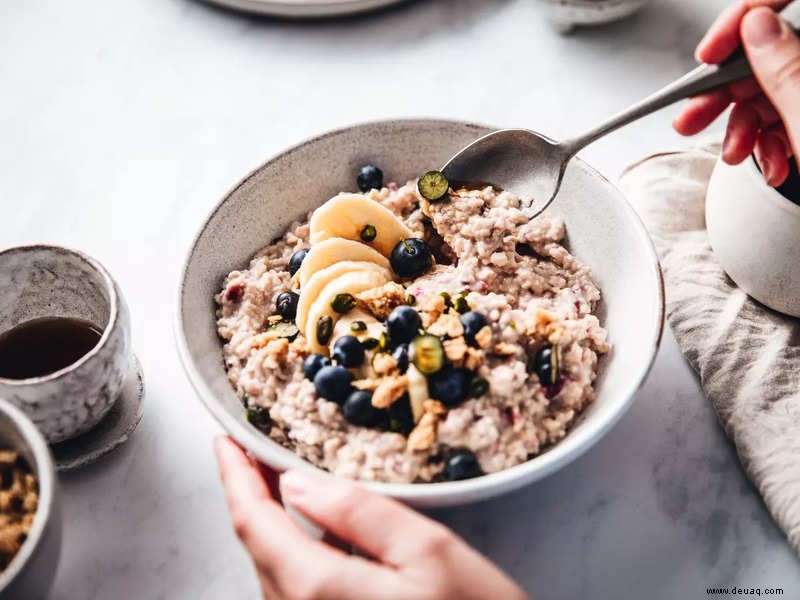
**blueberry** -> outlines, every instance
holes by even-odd
[[[345,418],[350,424],[367,427],[378,427],[386,422],[386,412],[376,408],[372,405],[372,392],[364,390],[358,390],[352,392],[346,399],[342,408]]]
[[[421,318],[418,312],[412,307],[406,305],[402,305],[395,308],[390,314],[387,320],[387,329],[389,337],[393,344],[403,344],[408,343],[416,337],[421,326]]]
[[[363,346],[359,340],[354,336],[350,335],[346,335],[337,339],[333,346],[332,355],[334,361],[343,366],[348,368],[360,366],[363,362],[365,357],[365,351]]]
[[[472,377],[471,372],[465,369],[446,368],[428,377],[428,387],[430,396],[443,402],[446,406],[451,407],[458,405],[469,395],[469,387]]]
[[[279,294],[276,301],[276,307],[280,315],[287,321],[293,321],[295,318],[300,295],[294,292],[289,291]]]
[[[404,435],[408,435],[414,427],[414,420],[409,398],[406,393],[399,399],[392,403],[388,409],[388,413],[389,421],[388,426],[390,431],[400,433]]]
[[[408,344],[400,344],[394,351],[392,355],[397,362],[400,373],[403,374],[407,371],[409,364],[409,348]]]
[[[352,374],[345,368],[341,366],[325,366],[318,371],[314,378],[314,383],[317,395],[328,400],[341,404],[346,400],[351,391]]]
[[[402,278],[415,278],[427,272],[432,267],[432,257],[431,252],[424,240],[417,238],[408,238],[402,240],[396,245],[391,254],[390,259],[391,267],[398,276]]]
[[[532,369],[538,377],[541,385],[547,387],[557,385],[559,377],[559,358],[557,349],[551,346],[545,346],[538,351],[533,359]]]
[[[271,419],[267,408],[256,406],[250,406],[246,412],[246,417],[249,423],[265,434],[269,434],[271,429]]]
[[[475,337],[476,335],[487,323],[486,319],[483,314],[475,311],[470,311],[461,315],[461,321],[464,331],[464,337],[468,344],[472,346],[478,346]]]
[[[383,186],[383,171],[374,165],[368,164],[360,168],[357,175],[357,184],[360,191],[366,192],[372,189],[381,189]]]
[[[332,365],[330,358],[320,354],[311,354],[304,360],[303,370],[304,374],[309,380],[314,381],[315,375],[324,367]]]
[[[446,463],[444,470],[444,478],[449,481],[455,481],[469,479],[483,475],[483,472],[477,459],[473,453],[467,450],[460,450],[453,454]]]
[[[309,251],[309,249],[303,249],[294,253],[291,257],[289,261],[288,268],[289,273],[293,276],[300,268],[305,258]]]

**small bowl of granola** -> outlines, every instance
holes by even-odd
[[[389,121],[353,127],[317,138],[286,152],[250,175],[218,205],[196,239],[185,267],[176,325],[179,349],[191,381],[206,405],[232,435],[260,459],[280,469],[311,465],[418,505],[446,505],[485,498],[541,478],[588,449],[623,413],[651,365],[663,325],[663,299],[657,258],[640,221],[614,187],[579,160],[568,170],[559,200],[548,213],[529,222],[515,196],[487,183],[449,182],[435,168],[488,128],[446,121]],[[316,177],[295,178],[291,174],[316,172]]]
[[[57,482],[52,456],[44,437],[28,417],[8,401],[0,399],[0,598],[45,598],[55,576],[60,556],[62,524]]]

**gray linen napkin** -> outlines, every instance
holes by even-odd
[[[782,316],[752,300],[730,280],[714,257],[705,230],[705,192],[720,149],[718,144],[707,144],[692,149],[654,154],[628,167],[621,177],[621,186],[651,232],[661,258],[666,283],[667,317],[685,356],[699,376],[705,393],[712,402],[727,434],[734,442],[745,470],[761,494],[770,512],[796,551],[800,552],[800,320]]]

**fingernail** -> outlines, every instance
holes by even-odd
[[[290,470],[280,476],[280,489],[283,497],[297,498],[305,494],[308,490],[314,486],[316,482],[316,478],[301,470]]]
[[[752,47],[758,48],[766,46],[770,44],[782,35],[782,25],[780,19],[776,13],[768,8],[762,8],[751,11],[745,18],[742,25],[742,33],[745,43]]]

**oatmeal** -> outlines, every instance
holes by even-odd
[[[342,476],[369,481],[420,482],[460,479],[501,470],[525,461],[562,439],[581,411],[593,401],[598,356],[608,351],[605,332],[594,312],[601,295],[589,271],[564,248],[564,221],[549,215],[527,220],[515,195],[493,189],[448,189],[434,172],[417,182],[336,196],[257,254],[247,269],[230,273],[216,298],[218,325],[229,380],[240,396],[252,425],[315,465]]]

